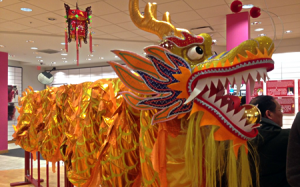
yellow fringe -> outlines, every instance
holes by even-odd
[[[192,186],[195,187],[201,186],[203,180],[202,171],[202,164],[203,152],[202,148],[203,146],[202,137],[199,126],[201,120],[203,115],[203,112],[197,112],[199,113],[194,113],[190,118],[188,126],[186,143],[185,152],[185,156],[186,166],[185,164],[187,174],[191,177],[192,182]]]
[[[238,158],[236,158],[233,148],[233,140],[223,141],[214,141],[214,134],[219,127],[214,125],[209,126],[199,127],[203,114],[203,112],[199,112],[192,115],[188,123],[185,153],[185,169],[192,182],[192,187],[215,187],[224,185],[232,187],[251,187],[253,186],[248,156],[244,146],[241,146],[239,151]],[[257,152],[252,153],[249,149],[249,153],[254,159],[255,163],[257,162],[256,157]],[[256,174],[258,177],[258,170],[256,166]],[[258,179],[256,183],[258,184]]]

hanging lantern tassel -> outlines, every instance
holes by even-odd
[[[80,49],[82,46],[82,42],[83,41],[79,40]]]
[[[89,38],[90,42],[89,40],[90,46],[90,53],[92,54],[93,51],[92,46],[92,32],[90,32],[90,37]]]
[[[77,67],[79,64],[79,54],[78,43],[79,45],[78,40],[78,27],[76,27],[76,43],[77,57]]]
[[[68,51],[68,40],[67,27],[65,30],[65,49],[67,53]]]

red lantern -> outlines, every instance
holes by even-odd
[[[232,12],[237,13],[241,11],[242,9],[242,2],[238,0],[236,0],[232,2],[230,8]]]
[[[67,22],[67,27],[65,31],[65,46],[67,53],[68,51],[68,42],[70,42],[73,40],[77,41],[76,42],[77,58],[77,65],[79,65],[79,44],[81,48],[81,44],[83,41],[86,45],[87,43],[88,30],[88,26],[91,22],[91,13],[92,15],[91,7],[87,7],[85,11],[79,10],[77,3],[76,5],[76,9],[70,9],[70,5],[64,4],[65,5]],[[92,52],[91,45],[90,46],[90,50],[92,54]],[[91,41],[91,33],[90,35],[90,43]]]
[[[261,9],[257,7],[253,7],[253,9],[252,7],[250,11],[250,15],[252,18],[256,18],[260,16],[261,14]]]

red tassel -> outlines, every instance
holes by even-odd
[[[76,43],[77,57],[77,67],[79,64],[79,55],[78,42],[78,27],[76,27]]]
[[[90,53],[92,54],[93,51],[92,46],[92,33],[90,31],[90,36],[89,41],[90,39],[89,43],[90,41]]]
[[[68,38],[67,29],[65,29],[65,49],[67,53],[68,51]]]

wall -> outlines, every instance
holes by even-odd
[[[23,90],[27,88],[30,86],[35,90],[42,90],[44,89],[44,85],[39,82],[37,78],[39,73],[43,72],[44,70],[45,69],[37,70],[36,66],[27,66],[22,63],[17,61],[13,61],[9,60],[8,63],[9,66],[13,66],[22,67],[23,69]]]
[[[8,130],[7,126],[8,116],[8,86],[7,88],[8,80],[8,53],[2,52],[0,52],[0,86],[1,90],[0,99],[0,114],[1,112],[0,119],[0,152],[6,152],[8,149],[8,143],[7,138]]]
[[[300,79],[300,52],[291,52],[287,53],[275,53],[272,57],[275,63],[275,67],[273,71],[269,72],[268,75],[270,78],[270,80],[295,80],[294,97],[295,95],[295,114],[288,114],[284,114],[283,121],[283,128],[290,128],[292,124],[295,117],[295,115],[299,110],[298,105],[298,97],[300,93],[298,93],[298,79]],[[266,94],[266,84],[264,84],[264,94]],[[285,50],[276,50],[279,51],[283,51]],[[285,49],[285,47],[282,47],[282,49]]]
[[[22,67],[23,71],[23,75],[22,79],[23,81],[23,86],[22,88],[23,90],[19,90],[19,96],[21,96],[22,92],[22,91],[30,86],[35,90],[42,90],[44,89],[44,85],[39,82],[38,83],[37,77],[40,72],[44,71],[44,69],[38,70],[37,70],[36,66],[29,66],[23,65],[25,64],[21,62],[8,60],[8,66]],[[11,125],[17,125],[15,120],[11,121],[8,121],[8,118],[6,117],[4,125],[5,124],[9,125],[5,127],[6,129],[6,136],[5,134],[6,141],[8,140],[12,140],[12,135],[14,132],[13,126]],[[6,78],[6,88],[8,83]],[[16,110],[16,112],[16,118],[18,115]],[[6,97],[6,103],[7,103],[7,95]],[[5,68],[6,72],[7,73],[7,68],[6,69]],[[7,75],[6,73],[6,77],[7,77]],[[7,92],[8,91],[4,92],[7,93]],[[4,105],[8,106],[7,105],[7,104]]]

